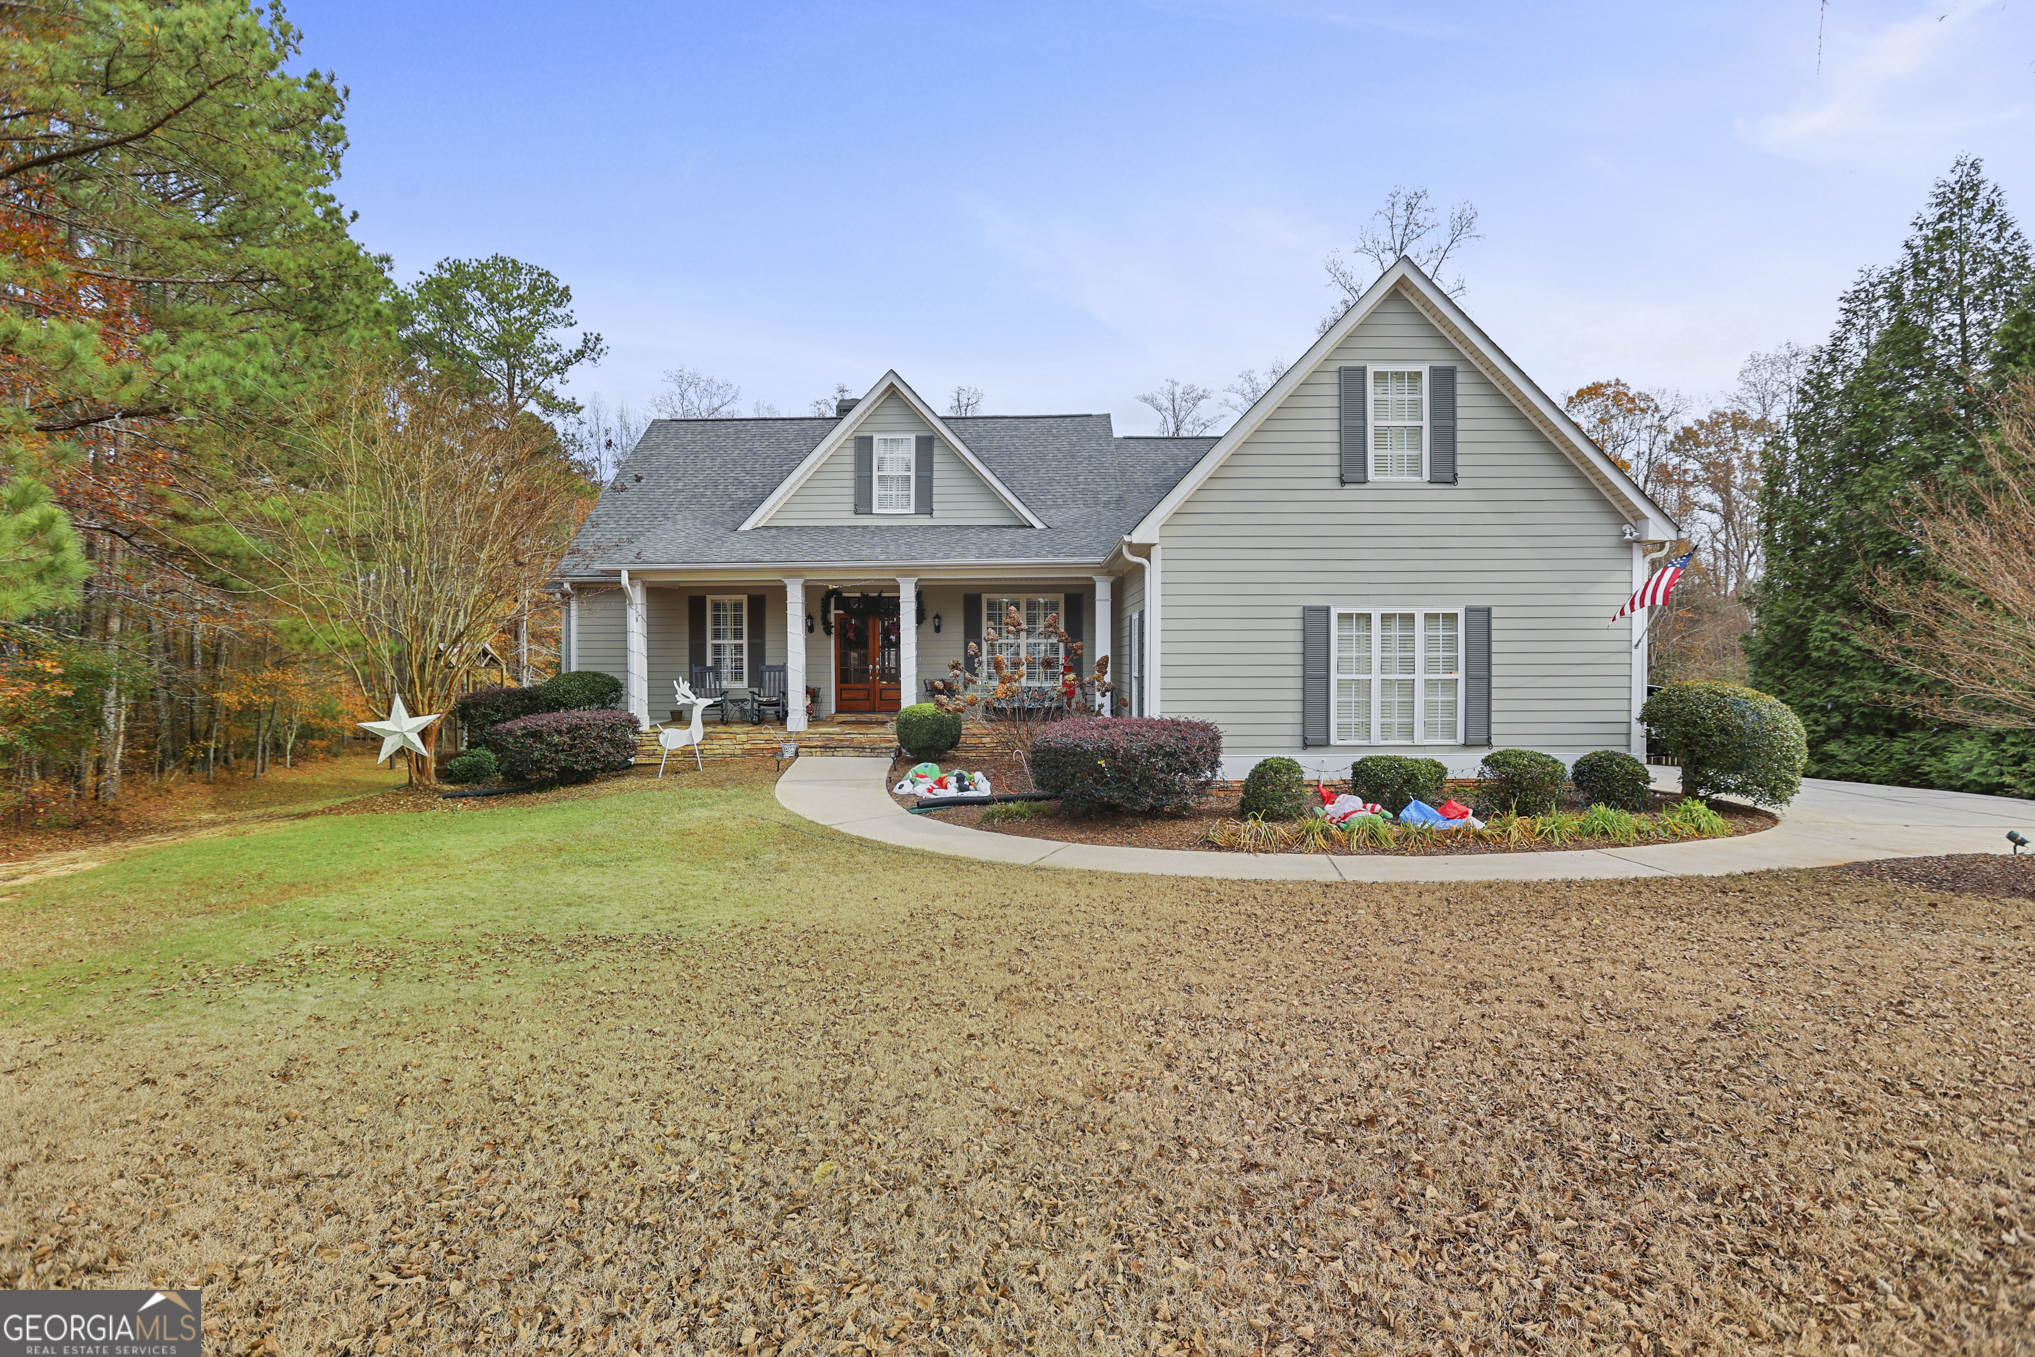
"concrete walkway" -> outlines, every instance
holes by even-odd
[[[775,790],[780,805],[809,820],[895,847],[1008,864],[1235,879],[1394,882],[1582,879],[1724,874],[1784,867],[1820,867],[1878,858],[2007,851],[2006,831],[2019,828],[2035,838],[2035,801],[1811,779],[1774,829],[1738,838],[1596,850],[1427,856],[1259,855],[1076,844],[972,829],[904,811],[887,793],[888,759],[863,757],[800,757],[780,777]],[[1677,773],[1670,768],[1657,773],[1657,784],[1673,790]]]

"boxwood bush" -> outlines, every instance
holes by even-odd
[[[498,771],[498,760],[493,752],[484,748],[467,750],[449,760],[438,769],[440,780],[454,784],[463,784],[483,781],[496,775]]]
[[[1646,765],[1638,758],[1620,751],[1601,750],[1586,754],[1577,759],[1571,771],[1571,780],[1586,803],[1639,813],[1648,808],[1651,785],[1651,775]]]
[[[961,715],[943,712],[929,702],[904,707],[899,713],[896,722],[896,733],[899,746],[916,762],[934,761],[956,746],[961,738],[963,722]]]
[[[1435,805],[1443,800],[1447,768],[1440,760],[1391,755],[1374,755],[1359,759],[1353,764],[1350,779],[1352,792],[1367,802],[1376,803],[1395,816],[1415,798]]]
[[[1479,768],[1478,800],[1480,808],[1523,815],[1545,815],[1556,811],[1561,793],[1568,780],[1568,770],[1559,759],[1536,750],[1493,750],[1484,757]]]
[[[1258,762],[1247,776],[1241,795],[1239,815],[1246,818],[1254,816],[1267,821],[1286,821],[1300,818],[1306,812],[1309,795],[1302,768],[1295,760],[1283,757],[1269,757]]]
[[[1221,732],[1213,723],[1181,718],[1080,718],[1052,724],[1037,737],[1029,757],[1037,787],[1060,798],[1064,808],[1080,813],[1109,808],[1133,812],[1182,811],[1204,796],[1220,770]]]
[[[571,671],[558,675],[537,687],[546,711],[610,709],[621,707],[624,688],[622,680],[603,671]]]
[[[1681,762],[1682,791],[1691,797],[1733,796],[1764,805],[1785,806],[1797,795],[1808,756],[1803,722],[1784,702],[1748,687],[1713,681],[1694,681],[1666,686],[1647,700],[1639,716],[1655,739]]]
[[[500,723],[491,730],[489,748],[497,755],[501,773],[512,780],[544,783],[584,781],[602,773],[616,771],[633,763],[638,747],[638,727],[634,716],[622,710],[547,712]]]

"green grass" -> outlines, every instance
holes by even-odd
[[[94,869],[17,884],[0,907],[0,1024],[138,1016],[183,1006],[228,972],[247,982],[273,970],[275,997],[297,994],[305,960],[401,943],[424,946],[440,958],[483,955],[489,937],[674,932],[739,920],[787,899],[782,872],[819,846],[790,826],[765,785],[686,790],[668,783],[602,795],[447,812],[323,815],[131,850]],[[325,987],[354,988],[369,981],[357,961]],[[402,977],[375,972],[383,987]]]

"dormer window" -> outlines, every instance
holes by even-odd
[[[877,513],[911,514],[914,510],[913,496],[914,478],[914,438],[909,435],[877,435],[874,440],[874,508]]]

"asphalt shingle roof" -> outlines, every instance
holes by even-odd
[[[653,421],[575,537],[558,572],[567,579],[596,578],[596,567],[856,562],[1023,561],[1097,563],[1217,441],[1213,438],[1115,437],[1109,415],[956,417],[946,421],[959,437],[1047,527],[949,526],[888,520],[849,526],[763,527],[740,533],[737,528],[839,423],[829,418],[769,418]]]

